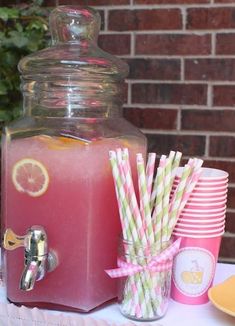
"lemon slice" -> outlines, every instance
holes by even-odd
[[[13,167],[12,174],[12,180],[15,187],[18,191],[28,194],[29,196],[36,197],[43,195],[46,191],[48,187],[49,183],[49,176],[46,167],[40,162],[34,159],[28,158],[24,158],[15,163]]]
[[[53,137],[45,135],[41,135],[39,136],[35,136],[35,138],[41,141],[46,144],[49,149],[56,150],[64,150],[71,149],[71,147],[78,145],[87,145],[91,142],[82,139],[76,138],[72,138],[63,136]]]

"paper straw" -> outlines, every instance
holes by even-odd
[[[147,238],[146,238],[144,226],[140,213],[134,187],[133,182],[131,175],[131,173],[129,161],[129,156],[128,151],[124,151],[126,152],[123,152],[124,165],[123,166],[126,179],[127,191],[128,196],[130,204],[130,208],[133,216],[134,217],[138,235],[142,245],[147,247]]]
[[[162,233],[161,238],[164,242],[167,238],[167,234],[169,217],[169,203],[171,187],[171,175],[172,159],[168,158],[166,160],[165,169],[164,184],[163,203],[163,212],[161,229]]]
[[[170,151],[168,158],[170,159],[172,166],[173,164],[175,156],[175,151]],[[172,167],[172,168],[173,168],[174,167]]]
[[[153,227],[155,236],[155,240],[157,248],[158,249],[162,248],[161,247],[161,225],[163,213],[163,204],[164,184],[164,173],[165,169],[162,167],[158,167],[157,169],[156,182],[157,185],[156,190],[156,201],[154,210],[152,216]]]
[[[117,148],[116,150],[116,154],[117,168],[119,170],[120,178],[121,176],[121,181],[125,188],[125,177],[123,169],[122,153],[122,149],[121,148]]]
[[[174,159],[172,163],[172,167],[171,182],[171,188],[176,174],[177,169],[179,166],[182,155],[182,153],[178,151],[177,151],[175,155]]]
[[[146,170],[146,174],[147,190],[150,199],[151,195],[152,187],[154,172],[156,157],[156,153],[149,153],[148,156],[148,158]]]
[[[159,163],[159,167],[165,167],[166,161],[167,156],[165,155],[161,155]]]
[[[167,227],[167,232],[163,231],[162,230],[163,234],[166,236],[166,240],[165,238],[162,240],[166,241],[170,239],[172,231],[177,220],[178,212],[180,205],[184,192],[187,182],[187,180],[191,172],[191,167],[187,164],[186,164],[183,170],[182,174],[181,179],[173,195],[171,204],[170,209],[170,214],[169,223]]]
[[[114,151],[110,151],[110,160],[112,168],[112,172],[113,176],[115,189],[116,195],[119,211],[121,226],[122,226],[123,238],[126,239],[128,238],[127,231],[127,229],[125,223],[123,212],[123,208],[121,200],[121,196],[119,191],[118,184],[120,182],[119,173],[118,167],[116,163],[116,154]]]
[[[191,167],[191,172],[189,177],[188,177],[186,185],[184,194],[180,205],[179,212],[183,209],[187,202],[191,194],[195,187],[200,176],[202,172],[201,167],[203,163],[203,160],[195,158],[193,159],[189,159],[187,164]]]
[[[195,161],[195,169],[199,169],[203,164],[203,160],[201,159],[195,159],[196,163]]]
[[[157,188],[157,181],[155,177],[152,193],[150,199],[150,206],[151,212],[154,208],[155,200],[156,200]],[[166,155],[162,155],[159,162],[159,167],[164,167],[165,165],[166,159]]]
[[[190,197],[190,196],[196,185],[198,180],[199,179],[202,172],[202,169],[200,168],[198,168],[193,174],[191,178],[189,183],[186,186],[185,192],[184,192],[178,213],[178,217],[179,216],[181,212],[184,208],[187,202]]]
[[[139,185],[140,201],[142,208],[142,217],[146,222],[146,228],[148,239],[149,245],[155,244],[154,243],[154,236],[152,224],[151,214],[149,202],[149,198],[147,190],[147,185],[145,171],[144,165],[144,161],[142,155],[143,154],[137,154],[137,165],[138,177]]]

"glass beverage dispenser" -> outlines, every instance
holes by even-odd
[[[123,81],[128,72],[127,65],[120,60],[98,48],[96,42],[98,36],[100,21],[99,15],[92,8],[73,6],[62,6],[55,9],[50,16],[50,24],[52,39],[52,46],[22,59],[19,64],[19,69],[22,76],[22,90],[24,98],[24,114],[22,118],[6,127],[3,135],[2,150],[2,225],[4,274],[7,290],[7,297],[11,302],[47,308],[88,311],[116,297],[116,284],[103,270],[116,266],[117,247],[120,225],[114,187],[109,159],[109,150],[125,146],[129,149],[131,164],[135,165],[135,156],[137,152],[146,153],[146,139],[138,130],[121,117],[121,92]]]

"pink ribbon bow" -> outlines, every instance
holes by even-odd
[[[158,272],[165,271],[171,268],[173,263],[173,258],[178,251],[180,246],[181,239],[179,237],[172,245],[167,248],[145,265],[138,265],[130,263],[128,263],[119,258],[118,258],[117,262],[118,268],[114,269],[106,270],[104,271],[112,278],[117,278],[121,277],[134,275],[134,274],[142,271],[147,270],[151,272]]]

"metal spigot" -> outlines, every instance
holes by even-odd
[[[45,273],[54,270],[57,265],[57,257],[52,251],[48,252],[48,244],[47,235],[43,227],[37,225],[31,227],[27,232],[26,236],[19,236],[14,233],[10,228],[5,231],[3,242],[3,247],[7,250],[13,250],[19,247],[25,247],[25,267],[21,277],[20,284],[20,289],[27,291],[33,290],[36,281],[40,280],[45,277]]]

